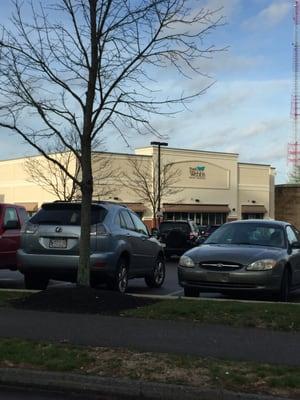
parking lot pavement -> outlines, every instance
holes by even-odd
[[[137,294],[171,296],[177,297],[179,296],[183,296],[183,290],[179,285],[177,279],[177,260],[175,259],[166,263],[166,279],[163,287],[158,289],[152,288],[148,288],[143,279],[136,279],[130,280],[127,292],[131,294]],[[24,289],[24,282],[23,275],[17,271],[0,270],[0,289]],[[232,299],[228,296],[225,296],[220,293],[201,293],[200,297],[205,298]],[[66,286],[73,285],[75,284],[56,281],[50,281],[50,286],[56,287],[59,286]],[[291,295],[291,302],[300,303],[300,289]],[[243,299],[250,300],[258,300],[253,296],[243,296]],[[271,299],[264,298],[261,300],[269,300]],[[240,297],[235,297],[235,299],[242,298]]]

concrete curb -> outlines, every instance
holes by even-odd
[[[74,392],[91,396],[95,395],[100,396],[110,396],[107,398],[122,399],[128,398],[133,399],[155,400],[260,400],[289,400],[286,398],[243,393],[237,393],[225,390],[203,389],[179,385],[165,384],[132,380],[81,375],[73,373],[62,373],[12,368],[0,368],[0,385],[35,389],[41,389],[50,391],[69,392]]]

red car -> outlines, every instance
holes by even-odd
[[[17,267],[17,251],[20,245],[20,232],[22,225],[27,221],[29,217],[24,207],[13,204],[8,204],[0,203],[0,269],[8,269],[15,270]]]

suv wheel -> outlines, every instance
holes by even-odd
[[[27,289],[36,290],[45,290],[47,287],[49,282],[49,278],[48,277],[44,277],[35,273],[29,272],[25,272],[24,275],[25,288]]]
[[[153,288],[157,288],[161,287],[164,282],[165,278],[165,264],[164,260],[162,256],[159,256],[155,262],[155,264],[150,274],[145,276],[145,281],[148,287]]]
[[[118,260],[116,272],[115,276],[112,281],[108,282],[108,285],[109,289],[115,290],[121,293],[125,293],[126,290],[128,285],[128,262],[126,258],[122,257]]]
[[[187,297],[199,297],[200,291],[201,290],[195,287],[193,287],[185,286],[184,289],[184,295]]]

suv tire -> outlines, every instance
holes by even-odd
[[[45,290],[47,287],[49,282],[49,278],[47,277],[43,277],[40,275],[36,273],[29,272],[25,272],[24,275],[25,288],[31,290]]]
[[[151,272],[151,273],[145,276],[145,281],[148,287],[153,288],[160,288],[164,282],[165,278],[165,262],[163,256],[159,256],[156,260],[153,268]]]
[[[199,297],[200,291],[201,290],[195,287],[185,286],[184,289],[184,295],[187,297]]]
[[[120,257],[118,261],[115,275],[111,282],[109,280],[108,285],[109,289],[111,289],[119,292],[120,293],[125,293],[126,290],[128,285],[128,263],[129,265],[127,258],[123,256],[124,257]]]

